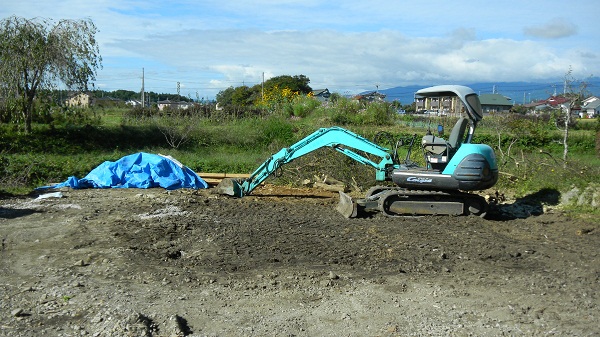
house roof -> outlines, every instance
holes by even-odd
[[[565,103],[569,101],[569,99],[565,97],[561,96],[551,96],[544,102],[554,107]]]
[[[581,102],[584,104],[584,105],[591,102],[596,101],[600,101],[600,98],[599,98],[595,96],[591,96]]]
[[[157,104],[181,104],[179,105],[188,104],[193,104],[192,102],[182,101],[172,101],[168,99],[160,101],[157,101]]]
[[[358,100],[365,99],[374,99],[376,98],[383,99],[387,96],[384,94],[380,93],[376,91],[371,91],[373,92],[368,92],[357,95],[354,98]]]
[[[316,96],[324,94],[329,93],[329,91],[326,87],[325,89],[316,89],[312,91],[313,95]]]
[[[513,104],[511,101],[511,99],[507,97],[500,94],[483,94],[479,95],[479,97],[482,106],[483,105],[505,106],[512,106]]]
[[[598,109],[600,106],[600,100],[596,100],[589,102],[581,107],[584,109]]]

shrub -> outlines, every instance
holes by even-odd
[[[289,111],[289,116],[293,116],[297,117],[304,118],[308,116],[316,110],[316,108],[320,106],[320,102],[316,99],[310,97],[304,96],[296,96],[292,101],[290,105],[291,111]]]
[[[392,125],[392,117],[395,113],[390,104],[386,102],[373,102],[366,105],[366,109],[363,115],[362,122],[361,124],[374,125]]]
[[[272,117],[263,121],[260,125],[262,135],[260,139],[260,143],[264,145],[269,145],[273,144],[275,145],[280,144],[283,146],[287,146],[293,143],[294,139],[294,130],[292,125],[286,120],[282,118],[278,117]]]

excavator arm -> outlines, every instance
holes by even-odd
[[[218,193],[239,197],[250,194],[253,190],[272,174],[276,172],[280,167],[298,158],[323,147],[329,147],[361,163],[375,168],[376,172],[376,181],[382,181],[389,180],[389,172],[397,165],[393,161],[388,149],[382,147],[348,130],[338,127],[332,127],[328,128],[322,128],[287,148],[283,148],[264,162],[252,173],[250,177],[240,181],[233,179],[224,179],[217,187]],[[381,158],[380,162],[375,162],[365,157],[350,149],[350,148],[367,153]]]

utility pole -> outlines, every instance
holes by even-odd
[[[264,102],[264,72],[262,72],[262,77],[261,92],[261,97]]]
[[[142,108],[145,107],[145,97],[144,80],[144,68],[142,68],[142,79],[141,96],[141,100]]]

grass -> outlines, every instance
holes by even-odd
[[[108,126],[109,127],[113,127],[121,125],[123,113],[124,114],[127,110],[126,108],[112,108],[110,109],[102,109],[101,112],[102,125]]]
[[[128,111],[123,109],[109,109],[94,112],[101,120],[96,124],[54,126],[36,125],[31,136],[20,133],[9,125],[0,125],[1,167],[0,190],[12,193],[22,193],[35,187],[63,181],[70,176],[82,177],[105,160],[115,161],[126,155],[140,151],[170,155],[197,172],[250,173],[275,152],[296,142],[319,128],[332,126],[340,112],[333,107],[314,109],[314,115],[309,114],[303,118],[286,118],[281,115],[225,120],[197,117],[171,118],[167,124],[158,119],[148,119],[135,122],[125,122],[122,116]],[[583,187],[598,180],[600,160],[595,147],[599,122],[595,120],[583,120],[570,133],[569,141],[570,149],[567,169],[562,168],[562,133],[549,123],[540,121],[535,123],[509,120],[507,116],[492,116],[480,124],[474,141],[488,144],[495,148],[501,174],[496,188],[522,196],[545,189],[568,190],[573,186]],[[446,139],[456,118],[447,117],[431,119],[412,115],[386,117],[384,122],[363,123],[382,113],[376,110],[370,118],[355,117],[370,111],[344,111],[358,124],[340,125],[371,140],[380,131],[386,131],[396,139],[410,139],[414,134],[416,143],[411,159],[423,165],[422,154],[417,145],[428,129],[435,133],[439,124],[443,124]],[[333,151],[320,150],[284,167],[284,176],[274,181],[285,184],[299,184],[302,179],[325,173],[346,181],[354,180],[362,186],[375,183],[373,170]],[[182,145],[176,148],[169,146],[168,137],[186,137]],[[402,160],[406,154],[406,147],[401,147],[399,155]],[[381,144],[391,148],[395,144]]]

